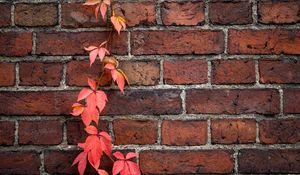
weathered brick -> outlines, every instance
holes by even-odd
[[[251,119],[217,119],[212,121],[211,127],[212,143],[217,144],[228,144],[243,143],[241,144],[248,143],[254,143],[256,139],[256,121]]]
[[[300,151],[299,149],[291,150],[293,149],[279,150],[273,150],[271,149],[267,150],[263,150],[248,149],[244,150],[241,150],[239,154],[238,162],[239,166],[239,172],[242,173],[248,173],[252,174],[261,173],[271,174],[284,173],[299,173],[300,171],[300,161],[299,159],[300,155]]]
[[[158,135],[157,132],[158,126],[157,121],[145,120],[114,120],[113,123],[115,142],[116,145],[135,144],[155,144],[157,140]]]
[[[57,4],[51,3],[41,4],[33,3],[31,4],[16,4],[15,7],[15,24],[19,26],[26,26],[30,27],[43,26],[52,26],[57,24],[58,20],[58,11]]]
[[[191,2],[187,1],[182,1],[184,2],[163,2],[161,5],[161,15],[162,21],[164,25],[198,25],[204,22],[204,15],[205,17],[204,10],[204,2],[202,1],[195,1]]]
[[[268,114],[275,114],[279,113],[279,95],[278,91],[271,89],[235,89],[231,90],[227,89],[204,90],[200,90],[190,89],[192,90],[187,90],[186,99],[187,113],[196,113],[219,114],[245,114],[249,113]]]
[[[300,89],[285,89],[283,95],[283,107],[284,113],[300,113]]]
[[[15,131],[15,123],[10,121],[1,121],[0,124],[0,145],[13,145],[14,141]]]
[[[260,142],[266,144],[273,144],[292,143],[296,143],[300,141],[300,120],[294,119],[285,119],[287,120],[280,119],[282,120],[279,119],[275,120],[264,120],[260,122],[259,123]]]
[[[263,60],[259,62],[260,80],[261,83],[280,83],[278,84],[287,83],[300,83],[300,61],[292,60]]]
[[[164,82],[168,84],[200,84],[207,83],[207,68],[208,70],[207,62],[203,60],[165,60],[164,63]]]
[[[196,30],[176,31],[172,30],[168,31],[164,30],[162,31],[138,31],[132,32],[131,38],[132,44],[131,42],[131,47],[133,55],[140,55],[163,54],[215,54],[222,53],[224,49],[224,34],[222,31],[200,30]]]
[[[199,151],[142,151],[140,154],[140,164],[141,170],[143,174],[185,174],[192,173],[196,174],[203,173],[209,174],[210,173],[232,173],[234,165],[232,156],[232,152],[228,151],[218,150],[203,150]]]
[[[0,3],[0,9],[1,13],[0,18],[0,27],[6,27],[11,25],[11,5],[6,3]]]
[[[78,55],[89,54],[83,48],[88,46],[93,45],[97,46],[107,39],[109,32],[79,32],[73,33],[61,32],[43,33],[39,32],[41,33],[37,33],[37,54],[46,55]],[[123,55],[127,53],[127,33],[122,31],[121,35],[113,34],[111,39],[111,43],[113,47],[110,50],[111,53]]]
[[[32,34],[28,32],[21,32],[17,33],[13,32],[0,32],[0,56],[25,56],[31,53],[32,49]]]
[[[274,24],[292,23],[296,23],[300,21],[300,15],[299,17],[300,9],[300,3],[298,0],[278,1],[267,0],[265,1],[259,1],[258,6],[258,12],[259,22],[267,24],[273,23]]]
[[[131,27],[135,26],[144,25],[148,26],[155,25],[156,23],[156,19],[155,2],[153,1],[147,1],[145,2],[129,2],[117,3],[116,6],[118,6],[123,13],[126,20],[126,24]]]
[[[207,143],[207,121],[199,121],[194,120],[190,121],[163,121],[162,126],[162,144],[167,145],[173,145],[177,146],[184,145],[202,145]]]
[[[19,124],[19,144],[24,145],[28,145],[26,144],[33,145],[56,145],[61,143],[63,138],[63,129],[62,122],[58,121],[52,121],[48,120],[50,121],[20,121]]]
[[[13,63],[0,63],[0,86],[11,86],[15,85],[15,64]]]
[[[252,6],[250,2],[248,1],[214,1],[209,4],[209,19],[211,23],[216,24],[223,24],[227,25],[234,24],[247,24],[252,23]]]
[[[20,68],[20,85],[24,85],[31,86],[29,85],[38,86],[59,86],[62,77],[63,71],[63,65],[60,63],[55,63],[29,62],[22,62],[19,64]]]
[[[229,30],[228,43],[228,52],[231,54],[300,54],[300,30],[294,29],[267,29],[255,30],[247,29],[241,30],[231,29]]]
[[[67,132],[67,140],[68,144],[76,145],[79,143],[83,143],[87,137],[88,135],[84,129],[85,128],[84,124],[80,121],[68,121],[66,122]],[[108,121],[104,121],[102,120],[100,121],[99,122],[99,131],[104,131],[108,132],[108,129],[109,125]]]
[[[15,152],[7,152],[1,151],[0,154],[0,170],[1,174],[22,174],[27,175],[29,174],[36,175],[40,174],[39,167],[40,169],[40,161],[39,154],[29,151],[19,152],[21,151]]]
[[[212,62],[212,83],[215,84],[238,84],[255,83],[255,64],[253,60],[217,60]]]

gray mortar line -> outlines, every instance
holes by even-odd
[[[17,146],[18,145],[19,135],[19,123],[16,119],[15,123],[15,127],[14,138],[14,146]]]
[[[186,113],[186,93],[185,89],[183,89],[180,95],[182,108],[182,115],[185,115]]]
[[[163,120],[161,118],[159,121],[158,119],[157,126],[158,124],[157,134],[158,138],[157,136],[157,144],[160,145],[162,144],[162,124]]]

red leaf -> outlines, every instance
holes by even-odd
[[[124,160],[125,158],[123,154],[120,152],[118,151],[113,154],[114,156],[115,157],[120,160]]]
[[[80,174],[81,175],[83,175],[86,168],[87,159],[86,161],[87,153],[85,152],[81,152],[75,159],[73,162],[72,166],[73,166],[78,163],[79,163],[78,166],[78,170]]]
[[[96,49],[94,50],[89,53],[90,65],[91,66],[93,64],[97,57],[98,53],[98,49]]]
[[[98,133],[98,131],[96,127],[94,126],[87,126],[85,129],[85,131],[89,134],[93,135],[97,135]]]
[[[136,153],[130,152],[126,155],[126,158],[127,160],[132,158],[137,157]]]
[[[140,173],[140,169],[138,165],[134,162],[130,161],[126,161],[127,164],[131,175],[138,175],[142,174]]]
[[[84,109],[85,109],[83,105],[79,103],[74,103],[72,106],[73,110],[71,114],[74,116],[78,116],[83,113]]]
[[[121,160],[117,160],[119,161],[115,161],[113,167],[113,175],[116,175],[122,171],[124,167],[125,163],[125,161]]]
[[[88,46],[90,47],[85,48],[87,47],[83,48],[87,51],[91,51],[97,49],[97,47],[95,46]]]
[[[85,126],[89,126],[92,121],[91,117],[89,112],[85,109],[83,113],[81,115],[82,120],[85,125]]]
[[[115,69],[116,70],[112,70],[111,72],[113,80],[116,82],[119,88],[124,95],[124,93],[125,81],[123,76],[119,71]]]
[[[88,0],[82,5],[96,5],[96,4],[100,3],[100,0]]]
[[[96,90],[96,82],[92,79],[88,78],[88,84],[92,90]]]
[[[86,88],[85,88],[81,90],[78,96],[77,102],[78,101],[80,101],[86,98],[92,93],[94,92],[90,89]]]
[[[107,4],[103,3],[102,2],[100,9],[103,20],[105,20],[105,18],[107,10]]]
[[[86,102],[87,106],[87,110],[89,114],[93,113],[96,109],[97,104],[97,100],[96,93],[94,92],[92,93],[88,96],[86,101],[87,103]]]
[[[95,16],[97,22],[98,20],[98,16],[100,8],[100,4],[96,6],[98,7],[95,8]]]
[[[127,162],[125,161],[124,167],[122,171],[121,170],[120,175],[130,175],[130,172]]]
[[[110,63],[109,63],[107,64],[106,64],[104,68],[107,69],[112,70],[116,69],[115,65],[114,65]]]
[[[97,91],[96,94],[96,104],[100,112],[101,113],[105,107],[106,105],[107,100],[108,102],[107,96],[104,91]]]
[[[104,151],[107,156],[111,156],[112,151],[112,147],[111,138],[106,132],[102,132],[98,135],[100,135],[100,141],[102,150]]]
[[[109,175],[105,170],[99,169],[98,172],[99,175]]]
[[[91,165],[92,165],[97,171],[100,165],[100,161],[102,154],[101,146],[98,142],[98,144],[95,144],[93,148],[92,148],[88,154],[88,159]]]

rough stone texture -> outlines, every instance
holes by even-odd
[[[187,1],[179,2],[170,2],[166,1],[161,4],[161,15],[162,21],[164,25],[198,25],[204,22],[204,15],[205,17],[204,10],[204,2],[202,1],[195,1],[191,2]]]
[[[255,83],[255,64],[253,60],[218,60],[212,62],[212,83],[215,84],[240,84]]]
[[[15,85],[15,64],[13,63],[0,63],[0,86],[11,86]]]
[[[222,53],[224,49],[224,36],[223,32],[219,31],[201,30],[200,31],[196,30],[189,30],[191,31],[185,30],[187,31],[138,31],[132,32],[131,39],[131,43],[132,53],[135,55],[140,55],[163,54],[215,54]]]
[[[291,23],[295,23],[299,22],[300,18],[300,2],[296,0],[281,1],[277,1],[267,0],[266,1],[262,1],[258,3],[258,10],[259,22],[267,24],[278,24]]]
[[[219,173],[224,174],[233,172],[233,162],[232,153],[228,151],[218,150],[203,150],[201,151],[142,151],[140,154],[140,162],[141,170],[143,174],[175,174],[180,173],[178,174],[191,173],[195,174],[204,173]]]
[[[20,70],[20,85],[31,86],[29,85],[36,86],[59,86],[62,77],[63,71],[63,65],[60,63],[52,63],[32,62],[24,62],[19,64]]]
[[[300,89],[285,89],[284,92],[283,98],[283,102],[284,106],[283,107],[284,113],[300,113]]]
[[[300,154],[300,150],[298,149],[293,149],[279,150],[275,149],[263,150],[247,149],[245,150],[241,150],[238,157],[239,163],[238,161],[239,167],[239,173],[264,173],[268,174],[287,173],[298,173],[300,170],[300,162],[299,158]]]
[[[227,120],[219,119],[215,119],[217,120],[212,120],[211,128],[212,142],[214,144],[239,144],[254,143],[256,139],[256,121],[251,119],[225,119]]]
[[[116,145],[137,144],[141,145],[146,144],[155,144],[157,141],[157,136],[158,138],[157,132],[158,126],[157,121],[145,120],[114,120],[113,125],[114,134],[115,138],[115,143]]]
[[[202,84],[207,83],[207,72],[208,66],[206,61],[200,60],[165,60],[164,63],[164,82],[167,84]]]
[[[300,54],[300,31],[296,29],[270,29],[254,30],[248,29],[242,30],[230,29],[228,37],[228,52],[231,54]]]
[[[0,48],[0,56],[25,56],[31,53],[32,49],[32,33],[26,32],[14,33],[16,32],[0,32],[0,46],[3,46],[1,47]]]
[[[209,4],[209,19],[211,23],[216,24],[224,24],[228,25],[237,24],[248,24],[252,23],[252,4],[248,1],[219,1],[215,0]]]
[[[259,62],[260,74],[260,82],[263,83],[273,83],[277,84],[290,83],[300,83],[300,61],[292,60],[264,60]]]
[[[10,121],[1,121],[0,124],[0,145],[13,145],[14,141],[15,133],[15,123]]]
[[[197,120],[189,121],[169,121],[167,120],[162,122],[162,144],[167,145],[173,145],[177,146],[184,145],[192,146],[193,145],[202,145],[207,143],[207,122],[205,121],[195,121]]]
[[[260,138],[260,142],[266,144],[280,144],[289,143],[291,144],[296,143],[300,141],[300,120],[294,119],[288,119],[284,120],[283,119],[279,120],[264,120],[260,122],[259,123]]]
[[[240,89],[228,90],[224,89],[212,90],[198,90],[192,89],[187,91],[186,95],[186,99],[187,113],[195,113],[218,114],[245,114],[249,113],[268,114],[275,114],[279,113],[279,95],[278,91],[271,89],[262,89],[264,90],[256,89],[246,90]]]
[[[49,3],[47,4],[16,4],[15,7],[15,24],[18,26],[26,26],[30,27],[45,26],[52,26],[57,24],[58,22],[58,5],[53,3]]]
[[[4,3],[0,3],[0,9],[1,13],[0,18],[0,27],[6,27],[11,25],[11,5],[9,4]]]

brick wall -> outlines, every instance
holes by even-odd
[[[109,102],[102,118],[101,129],[110,132],[114,140],[114,149],[126,151],[131,150],[139,153],[138,161],[144,174],[255,173],[300,173],[300,56],[300,2],[296,0],[275,1],[271,0],[260,1],[214,0],[179,1],[146,1],[123,1],[119,2],[127,18],[129,29],[114,37],[114,42],[111,50],[121,61],[121,66],[128,75],[132,85],[126,91],[124,96],[115,90],[115,86],[105,87],[109,95]],[[77,142],[82,142],[86,135],[79,120],[69,115],[71,105],[75,100],[79,90],[86,85],[87,77],[96,77],[99,71],[96,64],[89,70],[88,55],[82,48],[91,44],[99,44],[108,34],[104,23],[97,24],[91,7],[83,7],[79,1],[34,0],[6,1],[1,0],[0,7],[0,143],[0,174],[62,174],[77,173],[76,167],[71,167],[71,163],[78,152],[76,146]],[[107,168],[113,166],[105,159],[102,165]]]

